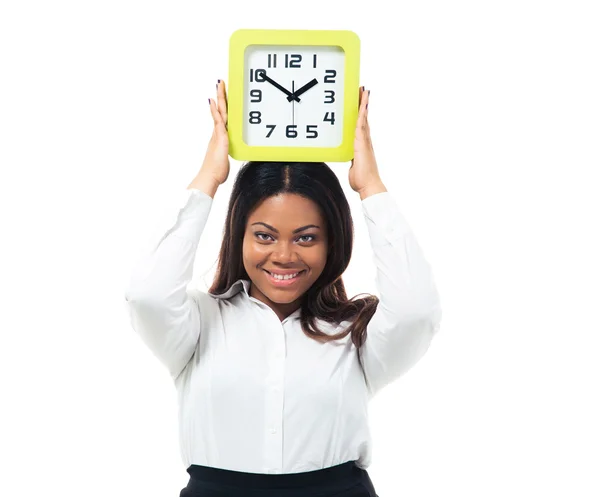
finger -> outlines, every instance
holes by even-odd
[[[209,102],[211,114],[214,124],[215,128],[223,123],[222,118],[217,108],[216,102],[212,99],[209,98]]]
[[[369,109],[368,106],[369,106],[370,96],[371,90],[367,90],[366,92],[364,106],[364,116],[365,126],[368,132],[369,127],[368,118]]]
[[[366,126],[367,124],[366,119],[366,115],[367,111],[366,106],[368,102],[368,91],[363,88],[361,91],[361,97],[359,110],[357,122],[357,128],[363,131],[366,130]]]
[[[228,109],[226,91],[225,82],[220,79],[217,85],[218,109],[220,114],[225,125],[227,123],[228,115]]]
[[[367,102],[365,106],[364,127],[364,131],[366,138],[367,141],[370,147],[372,147],[372,144],[370,131],[370,127],[368,119],[368,111],[369,96],[370,90],[367,95]]]

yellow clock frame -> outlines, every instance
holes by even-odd
[[[229,57],[228,112],[229,155],[236,160],[249,161],[344,162],[350,161],[354,155],[353,147],[358,110],[360,65],[360,41],[356,33],[348,30],[277,30],[239,29],[230,36]],[[245,64],[245,50],[252,45],[338,46],[345,52],[344,63],[344,109],[342,143],[337,147],[249,146],[243,139],[243,108]]]

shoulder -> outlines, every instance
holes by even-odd
[[[195,288],[187,290],[187,292],[190,298],[195,301],[200,311],[201,319],[203,323],[211,321],[211,318],[220,314],[219,300],[208,293],[202,290]]]
[[[315,323],[319,330],[326,334],[331,336],[339,334],[344,332],[354,323],[350,320],[344,320],[340,322],[328,321],[324,319],[320,318],[316,318]],[[344,343],[351,339],[350,334],[349,334],[341,340],[340,338],[338,343]]]

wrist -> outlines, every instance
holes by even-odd
[[[217,180],[205,172],[206,171],[201,170],[192,181],[188,186],[187,189],[198,189],[202,191],[208,195],[213,199],[218,188],[220,184]]]
[[[358,191],[361,201],[369,197],[378,193],[381,193],[389,191],[387,189],[381,180],[379,180],[372,184],[366,186],[362,188]]]

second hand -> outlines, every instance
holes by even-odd
[[[295,122],[295,118],[294,114],[295,110],[295,100],[292,100],[292,123],[294,126]],[[292,93],[293,93],[295,89],[294,86],[294,82],[292,79],[292,90],[291,88]]]

